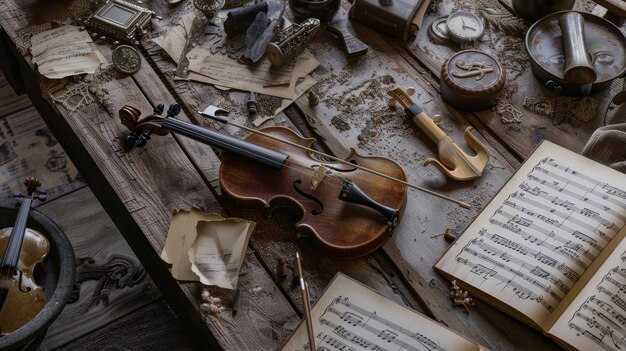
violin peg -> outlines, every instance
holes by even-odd
[[[155,114],[162,115],[165,105],[161,103],[156,106],[153,111]]]
[[[142,147],[146,145],[148,140],[152,139],[151,138],[151,130],[149,130],[146,132],[141,134],[137,140],[136,144],[134,144],[138,147]]]
[[[167,112],[167,116],[169,117],[173,117],[177,115],[181,112],[181,109],[179,105],[175,103],[170,105],[168,110]]]
[[[132,132],[130,132],[126,137],[124,141],[124,146],[127,148],[131,148],[136,145],[138,139],[138,135],[136,133]]]

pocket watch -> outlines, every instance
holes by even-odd
[[[453,41],[462,44],[475,41],[483,35],[484,29],[484,25],[479,16],[469,12],[460,10],[448,16],[446,23],[448,36]]]

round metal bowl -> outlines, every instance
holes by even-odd
[[[620,77],[626,73],[626,37],[615,25],[600,17],[588,13],[578,12],[583,16],[587,47],[592,59],[592,63],[597,73],[597,79],[591,86],[578,84],[565,80],[563,76],[565,61],[561,32],[558,21],[561,16],[570,11],[561,11],[549,15],[539,20],[531,26],[526,35],[525,47],[530,59],[532,71],[537,79],[555,93],[559,95],[576,96],[583,96],[601,91],[609,86],[613,79]]]
[[[45,289],[45,296],[49,300],[43,310],[28,323],[17,330],[0,338],[0,350],[20,350],[30,346],[37,337],[41,340],[50,324],[56,319],[66,305],[72,291],[75,282],[76,266],[74,252],[70,242],[62,230],[48,217],[35,209],[31,209],[28,220],[28,227],[38,231],[44,235],[50,241],[50,251],[43,263],[42,269],[36,270],[36,279]],[[19,201],[4,201],[0,202],[0,228],[12,227],[15,221],[19,207]]]

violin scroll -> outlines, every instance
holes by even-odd
[[[119,111],[120,122],[131,131],[124,141],[125,146],[129,148],[135,146],[140,147],[144,146],[151,137],[152,134],[163,136],[170,134],[168,130],[161,126],[166,117],[161,115],[164,109],[164,105],[160,104],[154,108],[154,113],[140,119],[141,111],[134,107],[127,105],[123,106]],[[182,108],[177,104],[171,104],[167,112],[167,117],[173,117],[179,114]]]
[[[13,194],[13,198],[20,198],[31,197],[40,201],[45,201],[47,198],[47,192],[43,190],[39,190],[38,187],[41,186],[41,182],[35,176],[31,176],[23,182],[27,189],[27,193],[26,194],[18,192]]]

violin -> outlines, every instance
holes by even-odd
[[[40,233],[26,226],[31,206],[34,200],[45,201],[47,195],[45,191],[37,190],[41,184],[36,177],[29,177],[25,182],[27,194],[17,193],[13,196],[17,198],[23,198],[14,226],[0,230],[0,252],[4,252],[0,269],[0,336],[13,332],[30,321],[43,309],[47,302],[44,292],[44,288],[37,285],[33,276],[35,267],[43,262],[49,251],[50,245],[46,237]]]
[[[221,149],[226,152],[221,161],[219,176],[223,199],[227,205],[271,211],[278,207],[287,207],[300,214],[300,218],[296,225],[301,234],[313,236],[329,255],[338,258],[352,258],[368,254],[381,246],[390,235],[398,223],[406,204],[408,186],[433,193],[408,183],[406,172],[400,164],[388,158],[360,155],[353,148],[344,160],[312,149],[314,139],[302,137],[290,129],[282,127],[270,127],[256,130],[229,122],[213,114],[210,107],[200,114],[222,123],[229,123],[254,132],[244,140],[173,118],[181,109],[176,105],[171,105],[166,116],[162,116],[164,105],[159,105],[153,114],[140,118],[141,111],[131,106],[124,106],[119,112],[121,122],[131,131],[125,142],[127,147],[145,145],[152,135],[164,135],[173,132]]]

